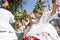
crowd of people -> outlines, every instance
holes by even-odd
[[[33,17],[31,13],[31,16],[30,14],[31,18],[34,18],[30,20],[29,19],[23,20],[22,21],[24,25],[21,24],[17,25],[21,27],[17,27],[20,29],[16,29],[19,31],[17,32],[15,31],[11,24],[15,22],[14,17],[11,12],[6,9],[8,4],[7,0],[0,0],[0,40],[60,40],[60,36],[57,34],[59,34],[55,28],[55,27],[59,28],[59,32],[60,30],[60,9],[58,6],[57,8],[56,1],[52,0],[53,6],[53,10],[45,10],[44,9],[43,14],[39,14],[36,12],[33,13]],[[54,20],[49,20],[52,18]],[[57,10],[57,11],[56,12],[56,10]],[[27,20],[29,21],[26,21]],[[19,33],[19,34],[18,35],[18,33]],[[21,39],[21,37],[22,37],[22,38]]]

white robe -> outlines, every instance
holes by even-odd
[[[48,21],[48,20],[50,16],[50,13],[52,12],[48,12],[44,14],[43,14],[41,18],[39,23],[37,24],[32,25],[32,27],[30,31],[28,32],[26,36],[28,37],[29,36],[33,36],[41,40],[60,40],[60,39],[55,28],[53,28],[55,27],[51,25]]]
[[[14,39],[18,40],[14,30],[12,26],[11,27],[10,23],[14,23],[14,17],[11,12],[2,8],[0,8],[0,31],[6,31],[4,32],[0,32],[0,40],[14,40]]]

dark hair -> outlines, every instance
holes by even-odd
[[[38,13],[37,9],[35,8],[33,11],[33,13]]]

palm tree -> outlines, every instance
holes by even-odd
[[[26,5],[26,1],[22,0],[8,0],[10,6],[10,10],[12,13],[16,13],[16,11],[23,10],[23,5]]]
[[[43,3],[41,0],[37,0],[37,2],[33,11],[34,12],[38,12],[36,13],[42,14],[43,10],[43,8],[46,6],[42,5],[46,2],[44,1]]]
[[[24,12],[24,7],[22,6],[27,4],[27,1],[22,0],[22,2],[18,5],[17,10],[17,11],[22,12]]]

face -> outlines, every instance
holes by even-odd
[[[29,19],[25,19],[27,20],[22,20],[22,21],[24,25],[28,25],[29,23]]]
[[[6,1],[7,2],[1,5],[4,6],[6,8],[8,6],[8,2]]]
[[[37,13],[34,13],[35,17],[38,19],[40,19],[42,15]]]

